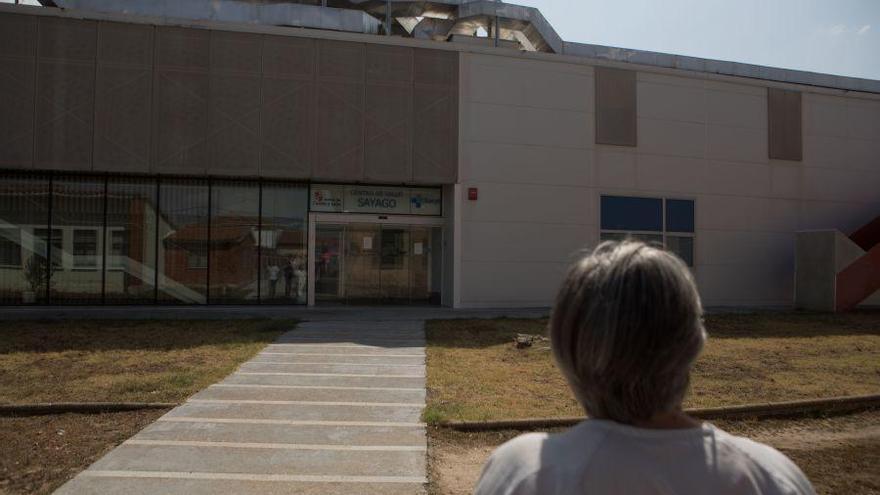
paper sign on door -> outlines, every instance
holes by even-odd
[[[415,242],[417,243],[414,243],[414,254],[417,255],[422,255],[423,253],[423,243],[419,242]]]
[[[371,250],[373,242],[372,244],[373,239],[372,236],[365,236],[363,239],[363,249],[366,250]]]

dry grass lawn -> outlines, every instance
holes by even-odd
[[[190,395],[230,374],[239,364],[253,356],[282,332],[293,327],[294,322],[278,320],[229,320],[225,321],[79,321],[5,322],[0,330],[0,403],[17,404],[76,401],[93,402],[180,402]]]
[[[709,343],[695,367],[686,407],[703,407],[875,393],[880,393],[880,311],[864,311],[845,314],[771,313],[706,315]],[[582,414],[553,363],[548,342],[540,342],[530,348],[519,350],[511,344],[516,333],[545,334],[546,320],[498,320],[431,321],[428,325],[428,404],[425,420],[433,423],[449,420],[481,420],[534,417],[573,416]]]

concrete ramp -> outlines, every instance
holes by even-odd
[[[287,494],[342,494],[411,495],[424,493],[426,478],[426,429],[420,418],[425,402],[424,322],[418,321],[388,322],[311,322],[287,333],[230,376],[200,392],[103,457],[58,490],[57,494]]]

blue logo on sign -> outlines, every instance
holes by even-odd
[[[412,196],[411,199],[412,206],[415,208],[421,208],[422,206],[422,201],[421,197],[417,196]]]

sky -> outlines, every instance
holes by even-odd
[[[506,0],[510,2],[537,7],[564,40],[645,50],[880,80],[880,0]]]
[[[565,40],[756,64],[777,67],[880,80],[880,0],[506,0],[511,3],[537,7]],[[36,3],[36,0],[23,0],[23,3]]]

